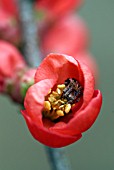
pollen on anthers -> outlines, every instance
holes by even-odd
[[[58,84],[55,91],[53,91],[50,89],[47,95],[46,97],[45,95],[44,107],[42,113],[45,118],[48,118],[53,121],[68,114],[72,112],[72,107],[78,102],[83,94],[83,88],[78,81],[74,78],[69,78],[65,80],[64,84]]]

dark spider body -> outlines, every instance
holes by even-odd
[[[62,98],[67,99],[68,103],[72,104],[78,102],[79,101],[81,96],[82,96],[83,92],[83,89],[79,82],[75,79],[73,78],[68,78],[64,83],[66,87],[65,88],[63,91]]]

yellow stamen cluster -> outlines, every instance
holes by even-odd
[[[72,105],[68,103],[67,99],[63,99],[62,96],[63,91],[66,86],[64,85],[66,84],[59,84],[61,85],[57,85],[57,87],[56,91],[54,91],[50,90],[48,94],[45,98],[43,112],[43,116],[52,119],[50,120],[55,120],[60,117],[66,115],[64,114],[68,114],[70,111],[72,106],[70,106]]]

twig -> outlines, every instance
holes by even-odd
[[[27,60],[29,65],[33,67],[36,66],[38,66],[40,62],[40,55],[41,55],[38,49],[37,40],[37,30],[34,21],[33,16],[33,12],[32,5],[30,0],[18,0],[19,9],[20,13],[20,20],[22,24],[22,29],[23,39],[25,44],[24,48],[26,59]],[[66,156],[65,153],[64,149],[55,149],[47,147],[46,148],[46,149],[51,166],[52,170],[68,170],[70,169],[69,165],[69,161],[68,161]]]
[[[55,149],[55,148],[46,147],[47,152],[48,156],[48,158],[50,162],[52,169],[53,170],[70,170],[71,169],[69,161],[66,155],[65,150],[64,148],[59,148]]]
[[[20,13],[19,12],[20,16],[20,19],[22,31],[22,35],[24,46],[24,50],[23,48],[24,52],[25,58],[26,59],[28,64],[33,67],[38,66],[40,64],[41,60],[41,54],[39,50],[38,49],[37,36],[38,38],[37,31],[37,27],[35,23],[33,15],[32,2],[29,0],[18,0],[18,4]]]

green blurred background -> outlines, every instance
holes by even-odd
[[[114,41],[114,0],[86,0],[84,5],[78,13],[83,17],[91,31],[92,38],[91,51],[95,57],[97,61],[99,67],[100,73],[100,88],[103,94],[103,104],[101,112],[95,124],[84,134],[82,139],[66,148],[67,153],[70,160],[71,164],[73,170],[114,170],[114,102]],[[19,109],[18,105],[13,104],[6,96],[0,96],[0,170],[32,170],[30,169],[39,170],[50,169],[46,155],[45,150],[43,145],[33,139],[28,130],[24,120],[19,113]]]

